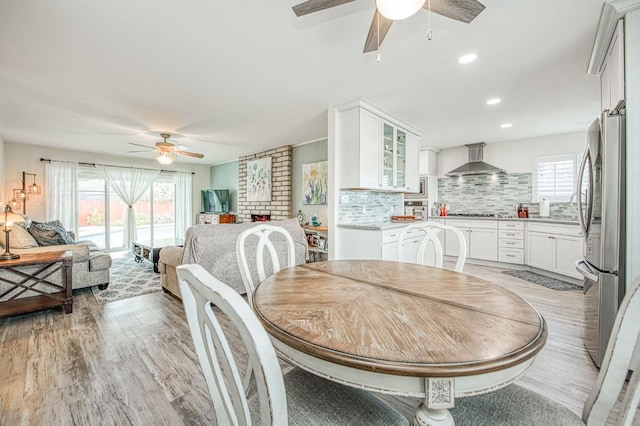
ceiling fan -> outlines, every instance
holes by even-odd
[[[127,153],[147,152],[157,151],[159,153],[155,158],[162,164],[170,164],[174,161],[178,154],[198,158],[204,158],[203,154],[189,152],[185,151],[187,148],[183,146],[178,146],[166,141],[171,135],[167,133],[163,133],[159,135],[163,138],[163,141],[157,141],[153,147],[130,142],[129,144],[132,145],[147,148],[146,150],[131,151],[127,151]]]
[[[414,14],[421,8],[426,9],[443,16],[466,23],[469,23],[484,10],[485,6],[476,0],[376,0],[376,9],[365,43],[363,53],[378,50],[394,21],[406,18]],[[348,3],[356,0],[309,0],[291,7],[298,17]]]

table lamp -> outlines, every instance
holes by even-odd
[[[23,221],[23,217],[12,212],[11,205],[7,203],[4,210],[4,214],[0,218],[0,223],[3,227],[3,231],[5,232],[5,252],[0,255],[0,260],[7,260],[16,259],[20,257],[18,254],[14,254],[10,252],[10,238],[9,234],[11,231],[11,227],[14,222]]]

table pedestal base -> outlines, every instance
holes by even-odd
[[[454,426],[455,423],[451,414],[447,409],[429,409],[423,403],[418,408],[413,422],[413,426]]]

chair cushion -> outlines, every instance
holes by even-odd
[[[562,405],[540,394],[528,390],[518,385],[511,385],[497,391],[471,397],[456,399],[455,408],[450,410],[457,426],[471,425],[476,426],[509,426],[518,425],[537,426],[560,425],[566,426],[575,425],[584,425],[581,419],[574,413]]]
[[[31,225],[29,228],[29,232],[41,247],[42,246],[74,244],[73,240],[69,235],[60,221],[56,220],[48,222],[40,222],[32,221]]]
[[[18,223],[13,225],[9,234],[10,241],[9,244],[11,249],[24,249],[38,247],[38,243],[31,235],[23,226],[23,223]],[[5,237],[4,232],[0,232],[0,245],[4,250],[5,246]]]
[[[295,368],[284,376],[289,420],[290,425],[340,425],[367,426],[378,425],[382,426],[409,425],[408,420],[398,412],[387,405],[368,392],[323,379],[299,368]],[[259,420],[259,402],[257,397],[252,397],[249,402],[252,419]]]
[[[112,265],[112,259],[110,255],[103,253],[92,252],[89,257],[89,271],[98,271],[105,270],[109,269]]]

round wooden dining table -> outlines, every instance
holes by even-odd
[[[522,298],[499,286],[472,276],[448,270],[407,263],[371,260],[337,260],[299,265],[279,272],[260,283],[254,292],[254,309],[281,355],[291,363],[325,378],[354,387],[389,394],[425,398],[416,411],[415,425],[454,424],[449,409],[454,406],[456,398],[488,392],[504,387],[523,375],[545,343],[547,335],[546,323],[540,313]]]

